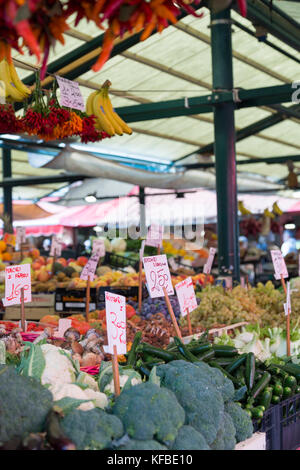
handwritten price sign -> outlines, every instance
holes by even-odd
[[[3,302],[4,306],[8,306],[22,303],[21,302],[21,289],[24,288],[24,303],[31,302],[31,269],[30,264],[20,265],[10,266],[5,269],[5,298]]]
[[[127,353],[126,338],[126,298],[120,295],[108,292],[105,292],[106,320],[107,326],[108,348],[106,348],[107,353],[113,354],[113,346],[116,346],[118,355]]]
[[[161,247],[162,245],[162,241],[164,229],[164,228],[165,227],[154,224],[152,224],[149,229],[146,240],[146,245],[156,247]]]
[[[54,256],[59,257],[61,256],[62,248],[62,244],[57,238],[55,234],[52,238],[52,240],[50,252],[50,256]]]
[[[179,283],[175,285],[175,288],[182,316],[186,316],[188,312],[189,314],[198,307],[194,289],[193,284],[191,277],[188,277]]]
[[[61,106],[63,106],[84,111],[85,107],[83,98],[78,83],[58,76],[55,77],[58,83],[60,91],[60,102]]]
[[[210,274],[214,259],[215,253],[216,253],[216,249],[212,247],[209,251],[209,256],[206,263],[203,268],[203,273],[206,274]]]
[[[80,279],[84,280],[88,280],[88,277],[90,277],[93,281],[95,273],[99,260],[99,252],[95,252],[90,258],[84,267],[81,272]]]
[[[276,280],[280,280],[282,276],[284,279],[289,277],[285,261],[282,254],[280,250],[271,250],[271,255],[275,273],[275,276],[274,274]]]
[[[144,267],[148,290],[151,297],[152,298],[160,297],[164,296],[163,288],[166,288],[167,295],[173,295],[174,291],[171,279],[168,263],[166,255],[156,255],[158,256],[144,257],[143,260]]]
[[[105,256],[105,249],[104,240],[98,239],[96,239],[93,241],[92,254],[99,254],[99,258]]]

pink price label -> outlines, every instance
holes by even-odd
[[[167,259],[166,255],[158,255],[156,256],[144,257],[143,262],[147,284],[148,284],[148,290],[150,294],[151,298],[161,297],[164,296],[164,287],[168,295],[173,295],[174,291],[172,283]]]
[[[164,227],[159,225],[153,224],[152,224],[149,229],[146,240],[145,244],[149,246],[157,247],[161,247],[162,245],[162,241],[163,237]]]
[[[99,261],[100,255],[99,257],[99,252],[94,252],[86,264],[81,272],[80,279],[85,280],[87,281],[89,276],[92,279],[90,280],[94,280],[95,272]]]
[[[97,239],[93,241],[92,253],[94,254],[94,253],[99,255],[99,258],[105,256],[105,247],[104,240],[97,240]]]
[[[275,273],[274,275],[276,280],[280,280],[282,275],[283,278],[287,278],[289,277],[285,261],[282,254],[280,250],[271,250],[271,255]]]
[[[24,303],[31,302],[32,299],[31,294],[31,268],[30,264],[20,265],[10,266],[5,269],[5,297],[3,301],[4,307],[21,303],[21,289],[24,288]]]
[[[214,259],[215,253],[216,253],[216,249],[214,248],[210,248],[209,252],[209,256],[206,263],[203,268],[203,273],[206,274],[210,274]]]
[[[116,346],[118,355],[127,354],[126,326],[126,298],[123,296],[109,292],[105,292],[105,297],[106,319],[107,326],[108,348],[106,349],[108,353],[113,354],[113,346]]]
[[[64,78],[63,77],[55,76],[58,83],[60,91],[60,105],[66,107],[83,111],[85,110],[85,106],[83,98],[81,93],[80,88],[78,83]]]
[[[58,240],[56,236],[54,235],[52,238],[50,253],[50,256],[54,256],[59,257],[61,256],[62,248],[62,243]]]
[[[21,244],[26,243],[26,227],[17,227],[16,230],[16,245],[19,247]]]
[[[182,316],[186,316],[188,312],[189,313],[196,309],[198,305],[195,294],[192,278],[188,277],[179,283],[175,285],[175,288],[180,308],[181,314]]]

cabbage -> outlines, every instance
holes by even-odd
[[[116,238],[111,241],[111,251],[115,252],[125,252],[127,245],[125,240],[121,238]]]

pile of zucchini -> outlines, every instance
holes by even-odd
[[[293,364],[289,359],[278,364],[267,365],[257,360],[252,352],[240,354],[236,348],[228,345],[215,345],[208,341],[208,335],[202,335],[198,340],[194,339],[186,346],[179,337],[174,336],[174,342],[170,343],[165,350],[140,341],[142,336],[140,331],[135,337],[130,351],[128,355],[127,365],[135,368],[145,377],[149,377],[152,367],[175,360],[185,360],[191,362],[203,361],[219,369],[233,382],[236,392],[236,399],[252,418],[259,423],[263,417],[264,413],[271,405],[275,405],[292,396],[300,393],[300,365]]]

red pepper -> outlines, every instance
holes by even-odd
[[[238,4],[239,8],[240,11],[242,16],[245,17],[246,17],[247,13],[247,0],[238,0]]]
[[[27,20],[22,20],[16,24],[16,29],[19,35],[24,38],[24,40],[29,49],[30,49],[31,53],[35,54],[38,60],[39,61],[40,61],[41,51],[36,39]]]

